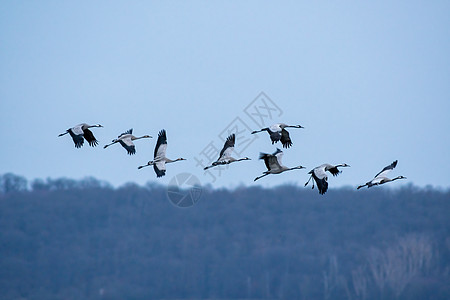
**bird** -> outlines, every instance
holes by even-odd
[[[292,142],[290,138],[289,133],[285,128],[304,128],[303,126],[299,125],[289,125],[282,123],[278,123],[266,128],[263,128],[260,130],[253,131],[251,134],[253,134],[264,131],[267,131],[273,144],[279,142],[277,141],[281,141],[282,145],[284,148],[288,148],[292,146]]]
[[[365,186],[369,188],[376,185],[380,185],[389,182],[399,179],[406,179],[406,177],[402,176],[398,176],[392,179],[386,177],[387,174],[395,168],[399,160],[395,160],[392,164],[389,165],[384,168],[370,181],[363,185],[360,185],[356,188],[359,189]]]
[[[308,180],[305,184],[306,187],[312,178],[313,179],[314,179],[313,183],[312,188],[314,188],[314,180],[321,195],[325,194],[328,188],[328,177],[326,171],[330,172],[333,176],[335,176],[339,175],[342,171],[339,170],[338,167],[351,167],[345,163],[336,165],[333,165],[326,163],[314,168],[307,173],[312,175],[310,177]]]
[[[159,132],[157,141],[154,152],[154,160],[149,162],[145,165],[139,166],[138,169],[153,165],[154,170],[158,178],[164,176],[166,171],[166,163],[172,163],[178,161],[187,160],[183,158],[179,158],[172,160],[166,157],[167,141],[166,131],[163,129]]]
[[[233,152],[235,144],[235,140],[236,138],[234,133],[230,135],[229,135],[226,140],[222,149],[219,155],[219,158],[209,166],[204,167],[204,171],[215,166],[222,165],[230,164],[231,163],[246,160],[250,160],[250,158],[246,157],[237,159],[231,156],[232,151]]]
[[[140,137],[135,137],[132,133],[133,129],[129,129],[129,130],[119,135],[117,139],[113,139],[111,143],[104,146],[104,148],[106,148],[114,144],[119,142],[127,151],[128,155],[132,155],[136,153],[135,146],[133,143],[134,140],[136,140],[144,138],[151,138],[153,137],[149,135],[145,135]]]
[[[88,140],[89,145],[93,147],[98,145],[98,141],[97,140],[89,129],[89,128],[96,127],[103,127],[103,126],[99,124],[91,125],[84,123],[82,123],[66,130],[66,132],[59,134],[58,137],[64,136],[65,134],[69,133],[73,140],[76,148],[80,148],[82,147],[84,143],[84,139]]]
[[[255,181],[270,174],[278,174],[287,171],[297,169],[301,169],[306,168],[300,165],[300,166],[289,168],[283,165],[282,164],[281,160],[282,160],[283,153],[278,147],[277,149],[273,154],[261,153],[260,154],[259,159],[263,159],[267,168],[267,171],[263,172],[263,175],[257,177],[253,180]]]

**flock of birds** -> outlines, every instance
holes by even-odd
[[[159,132],[154,152],[153,160],[149,161],[146,165],[139,166],[138,169],[152,165],[158,178],[164,176],[166,171],[166,164],[184,160],[184,158],[179,158],[172,160],[166,157],[167,143],[167,137],[166,132],[164,129]],[[333,165],[327,163],[316,167],[307,173],[311,175],[305,185],[306,187],[313,178],[312,186],[313,190],[315,183],[321,195],[325,194],[328,189],[328,177],[327,172],[334,176],[339,175],[342,171],[337,168],[344,167],[351,167],[345,163],[341,164]],[[76,148],[82,148],[85,139],[91,147],[98,146],[98,141],[89,128],[100,127],[104,127],[101,124],[89,125],[85,123],[81,123],[67,130],[58,136],[69,134],[72,138]],[[283,151],[278,148],[273,154],[264,153],[260,153],[259,159],[264,160],[267,170],[261,175],[255,178],[254,181],[258,180],[270,174],[279,174],[289,170],[304,169],[301,165],[290,168],[282,164]],[[287,125],[283,123],[279,123],[265,128],[251,132],[254,134],[265,131],[269,134],[272,144],[280,142],[285,149],[290,148],[293,144],[288,132],[285,128],[305,128],[300,125]],[[230,134],[226,140],[217,160],[208,166],[204,167],[204,170],[218,166],[246,160],[251,160],[247,157],[237,159],[231,156],[234,149],[236,137],[235,134]],[[149,135],[144,135],[139,137],[133,136],[133,128],[121,134],[109,144],[105,145],[104,149],[119,142],[129,155],[136,154],[136,149],[133,141],[146,138],[153,138]],[[382,169],[373,179],[364,184],[357,187],[357,189],[367,186],[368,188],[401,179],[407,179],[403,176],[398,176],[394,178],[389,178],[385,176],[396,167],[398,160]]]

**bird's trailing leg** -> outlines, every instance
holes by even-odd
[[[308,185],[312,178],[312,175],[311,175],[307,182],[303,185],[306,187]],[[313,188],[314,186],[314,180],[313,182]]]
[[[266,131],[270,128],[264,128],[260,130],[256,130],[252,132],[250,133],[253,134],[264,131]]]
[[[154,164],[154,161],[150,161],[145,165],[139,166],[138,169],[139,169],[150,166]]]
[[[104,149],[118,142],[117,140],[113,140],[112,143],[108,144],[103,147]]]
[[[59,134],[58,137],[64,136],[64,135],[69,133],[67,130],[66,132]]]
[[[268,175],[270,173],[266,173],[262,175],[255,178],[254,181],[258,181],[257,180],[262,178]]]

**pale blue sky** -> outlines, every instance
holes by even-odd
[[[2,1],[0,5],[0,133],[2,137],[0,173],[12,172],[29,178],[66,177],[78,179],[90,175],[117,185],[130,181],[142,184],[150,180],[166,184],[177,173],[192,172],[203,182],[220,187],[233,187],[241,184],[270,186],[286,183],[303,184],[308,179],[307,171],[325,162],[351,164],[338,178],[330,178],[330,186],[358,185],[367,181],[385,166],[398,159],[399,163],[392,176],[405,175],[408,181],[392,183],[398,186],[409,183],[449,187],[450,65],[450,1],[379,1],[375,3],[348,1],[283,1],[211,1],[207,2],[165,1]],[[201,158],[200,152],[211,142],[221,148],[220,134],[237,116],[253,130],[258,128],[243,111],[263,91],[283,112],[274,122],[303,125],[307,128],[289,130],[295,146],[285,151],[284,162],[287,166],[303,165],[308,169],[269,176],[253,184],[253,179],[264,171],[264,163],[257,160],[258,152],[274,152],[267,134],[262,134],[241,153],[254,159],[230,165],[214,182],[196,164],[195,158]],[[169,165],[166,177],[157,180],[151,168],[137,170],[137,166],[151,159],[156,139],[136,141],[137,154],[131,157],[118,145],[104,150],[102,146],[130,127],[136,135],[150,134],[156,137],[159,129],[166,128],[168,136],[168,158],[184,157],[189,160]],[[94,134],[100,142],[99,147],[75,149],[69,136],[57,138],[58,134],[81,122],[103,124],[105,128],[93,128]]]

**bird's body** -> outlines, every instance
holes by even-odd
[[[230,134],[232,135],[228,136],[223,148],[222,149],[219,155],[219,158],[209,166],[204,167],[204,171],[215,166],[229,164],[234,162],[246,160],[250,160],[250,158],[246,157],[237,159],[231,156],[232,153],[234,149],[235,143],[235,134]]]
[[[395,168],[398,162],[396,159],[393,163],[387,166],[376,175],[375,176],[372,180],[363,185],[358,186],[357,189],[359,189],[365,186],[369,188],[376,185],[380,185],[389,182],[399,179],[406,179],[406,177],[402,176],[398,176],[392,179],[391,179],[385,176]]]
[[[291,170],[297,169],[301,169],[305,168],[303,166],[299,166],[291,168],[286,167],[282,164],[282,160],[283,152],[279,149],[277,147],[277,151],[272,154],[262,153],[260,153],[260,159],[263,159],[267,168],[267,171],[263,172],[263,175],[257,177],[253,180],[255,181],[270,174],[279,174],[286,171]]]
[[[134,145],[133,141],[136,140],[144,138],[150,138],[152,137],[148,135],[140,136],[142,137],[137,137],[132,134],[133,129],[129,129],[129,130],[119,135],[117,139],[112,140],[112,143],[108,144],[103,147],[106,148],[116,143],[120,143],[127,151],[128,154],[131,155],[136,153],[135,145]]]
[[[280,140],[284,148],[288,148],[292,146],[292,142],[290,138],[289,133],[285,128],[305,128],[300,125],[289,125],[282,123],[272,124],[271,126],[266,128],[262,128],[261,130],[253,131],[252,134],[259,133],[257,132],[267,131],[273,144],[278,142]]]
[[[158,178],[164,176],[166,171],[166,163],[170,163],[178,161],[185,160],[184,158],[179,158],[172,160],[166,157],[167,141],[166,131],[164,129],[159,132],[157,141],[154,152],[154,160],[149,162],[145,165],[137,167],[140,169],[149,166],[153,166],[156,174]]]
[[[345,164],[346,163],[336,165],[332,165],[327,163],[325,163],[311,170],[308,174],[312,174],[308,180],[305,184],[306,187],[311,179],[314,179],[312,188],[314,188],[314,182],[315,182],[319,191],[321,195],[325,194],[328,188],[328,177],[326,171],[330,172],[333,176],[337,176],[342,172],[337,168],[340,167],[349,167],[349,165]]]
[[[84,123],[82,123],[66,130],[66,132],[59,134],[59,137],[68,134],[71,136],[74,142],[76,148],[80,148],[84,145],[84,140],[85,138],[87,142],[88,140],[89,145],[93,147],[98,145],[98,141],[97,140],[89,129],[89,128],[96,127],[103,127],[103,126],[99,124],[91,125]]]

